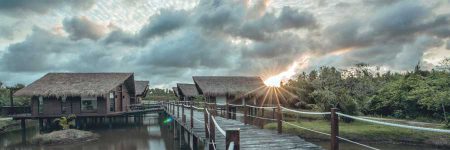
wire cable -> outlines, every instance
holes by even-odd
[[[398,124],[385,122],[373,120],[362,118],[345,114],[337,112],[338,115],[353,119],[361,121],[363,121],[371,123],[383,125],[388,126],[404,128],[417,130],[428,131],[435,132],[446,133],[450,133],[450,130],[441,129],[431,128],[421,127],[405,125]]]

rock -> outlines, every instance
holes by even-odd
[[[31,141],[32,144],[42,144],[46,145],[61,144],[68,144],[84,142],[96,140],[98,139],[99,135],[91,132],[89,131],[85,131],[73,129],[69,129],[65,130],[55,131],[50,133],[38,135],[34,137]]]

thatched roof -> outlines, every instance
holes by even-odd
[[[26,87],[14,93],[15,96],[79,96],[102,96],[108,93],[113,89],[119,85],[124,83],[128,90],[130,95],[135,95],[134,77],[133,73],[49,73],[41,78],[35,81]]]
[[[196,84],[189,84],[181,83],[177,83],[177,86],[179,90],[179,93],[178,94],[183,97],[183,96],[187,97],[191,97],[198,96],[199,94],[195,85]]]
[[[178,88],[176,87],[172,87],[172,89],[174,93],[175,96],[178,97]]]
[[[135,81],[135,85],[136,95],[139,96],[143,96],[145,97],[148,90],[149,82],[150,81]]]
[[[257,76],[194,76],[193,79],[200,94],[207,95],[218,96],[233,95],[248,94],[256,90],[261,88],[266,87],[261,78]]]

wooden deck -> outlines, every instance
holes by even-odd
[[[318,146],[306,141],[295,135],[287,134],[279,134],[275,131],[263,129],[260,129],[254,126],[248,125],[236,120],[228,119],[216,116],[216,120],[219,125],[223,130],[240,128],[240,148],[246,150],[259,150],[263,149],[278,150],[294,149],[305,150],[321,150],[322,148]],[[186,116],[186,122],[187,123],[183,124],[182,119],[182,110],[180,105],[178,109],[175,106],[175,113],[171,114],[169,111],[165,111],[171,116],[190,133],[199,138],[199,140],[206,142],[208,141],[205,136],[204,113],[199,111],[194,111],[193,118],[194,116],[194,128],[191,130],[190,109],[184,107],[184,112]],[[216,127],[215,133],[216,143],[216,149],[225,149],[225,136],[221,134]],[[177,116],[177,110],[180,110],[178,118]]]
[[[113,117],[127,115],[131,115],[139,113],[154,112],[163,111],[162,107],[158,104],[152,104],[148,105],[147,103],[147,106],[135,109],[131,109],[127,111],[115,112],[110,112],[103,114],[94,113],[90,113],[74,114],[78,117]],[[69,114],[56,114],[42,115],[22,114],[18,114],[16,115],[11,115],[10,118],[11,116],[14,120],[27,119],[32,119],[51,118],[58,118],[64,116],[71,115]]]

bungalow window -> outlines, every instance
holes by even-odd
[[[97,98],[95,97],[82,97],[81,100],[81,111],[89,112],[90,111],[96,111],[97,109]]]
[[[226,103],[226,97],[220,96],[221,97],[217,97],[216,100],[216,104],[219,105],[225,105]]]

